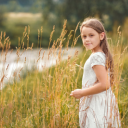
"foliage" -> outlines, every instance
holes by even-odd
[[[62,23],[63,20],[66,19],[68,20],[68,25],[67,27],[69,30],[74,29],[74,28],[78,22],[89,16],[91,17],[98,16],[104,22],[106,30],[108,31],[112,30],[112,26],[113,26],[115,22],[118,22],[118,25],[123,23],[125,19],[125,18],[128,14],[127,6],[127,1],[113,0],[114,1],[94,0],[89,1],[85,0],[78,0],[80,1],[74,0],[73,2],[70,0],[62,0],[64,1],[60,4],[57,3],[53,5],[52,4],[47,4],[47,7],[49,7],[52,5],[52,12],[54,13],[57,7],[58,13],[58,15],[56,12],[56,15],[60,22]],[[51,12],[50,9],[48,10],[49,14]],[[109,22],[107,23],[106,24],[106,19]],[[50,1],[53,3],[53,1],[51,0]],[[45,10],[44,7],[43,10]],[[61,15],[61,20],[60,18]]]
[[[40,26],[43,26],[43,30],[44,30],[42,37],[43,40],[42,45],[44,47],[48,47],[48,43],[46,42],[49,38],[49,35],[52,30],[53,25],[55,25],[56,30],[54,34],[53,39],[56,39],[61,31],[63,24],[64,19],[67,19],[68,23],[67,24],[67,30],[70,34],[70,30],[74,30],[78,22],[82,22],[86,17],[97,17],[101,19],[104,24],[105,28],[107,32],[111,32],[120,25],[124,25],[123,24],[125,20],[128,15],[128,11],[127,4],[128,4],[127,0],[105,0],[90,0],[92,1],[84,0],[74,0],[73,2],[70,0],[26,0],[28,1],[22,0],[13,1],[7,0],[1,0],[0,3],[0,10],[2,10],[2,12],[0,16],[0,27],[1,31],[5,32],[6,30],[7,36],[11,37],[12,45],[11,47],[13,48],[17,47],[18,41],[18,37],[21,36],[21,32],[23,31],[24,27],[29,25],[31,28],[31,38],[30,43],[35,43],[34,47],[37,47],[38,43],[37,38],[38,40],[38,36],[37,32],[39,28],[40,30]],[[37,21],[35,22],[32,21],[36,19],[36,17],[30,18],[26,18],[26,19],[23,17],[18,19],[14,18],[14,20],[13,20],[6,15],[4,17],[5,13],[10,13],[8,12],[13,12],[18,13],[16,12],[37,13],[42,13],[42,18],[41,16],[39,21],[37,18]],[[79,31],[77,31],[77,35],[80,35]],[[80,45],[80,39],[78,42],[79,42]],[[127,40],[127,36],[125,36],[126,38]]]

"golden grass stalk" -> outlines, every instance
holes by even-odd
[[[63,27],[62,31],[58,39],[54,41],[52,47],[50,48],[47,56],[49,61],[50,56],[55,57],[57,56],[56,65],[51,67],[52,68],[47,68],[43,65],[43,70],[44,71],[40,72],[36,69],[30,73],[26,71],[27,76],[23,79],[21,78],[20,82],[15,81],[15,82],[11,84],[9,82],[6,86],[0,93],[0,106],[1,110],[0,115],[0,124],[1,128],[4,127],[10,128],[11,127],[23,127],[32,128],[36,127],[51,128],[61,128],[65,127],[70,128],[70,127],[74,128],[79,127],[79,120],[78,116],[79,108],[79,101],[72,98],[70,96],[71,91],[77,88],[81,88],[82,81],[83,67],[84,64],[89,55],[89,52],[84,52],[79,56],[77,50],[72,57],[69,55],[66,61],[61,61],[65,51],[62,50],[63,46],[66,46],[68,51],[69,40],[73,37],[73,43],[72,47],[74,47],[78,40],[79,36],[75,37],[72,33],[74,31],[70,31],[65,44],[64,43],[66,36],[67,31],[66,26],[67,21],[65,21]],[[111,44],[112,51],[114,56],[115,68],[115,85],[113,89],[115,94],[118,99],[120,105],[120,88],[121,74],[123,67],[122,60],[126,50],[120,46],[121,39],[119,35],[119,39],[117,47]],[[27,33],[27,28],[26,26],[24,31],[23,36],[21,40],[21,45],[24,49],[24,39],[26,36],[29,37],[30,28]],[[0,41],[0,45],[4,52],[5,49],[5,44],[10,43],[5,40],[5,32],[4,35],[4,43],[2,43],[2,32],[1,34]],[[41,55],[42,48],[40,47],[39,51],[39,55],[37,59],[37,64],[41,58],[43,61],[45,54],[45,50]],[[120,113],[122,114],[121,118],[123,123],[125,122],[124,115],[125,115],[126,105],[124,105]],[[51,33],[49,42],[49,46],[52,43],[52,39],[54,31],[55,31],[55,27],[53,27],[53,31]],[[39,38],[43,28],[38,31],[38,44],[39,42]],[[20,55],[19,52],[20,48],[17,48],[17,56],[19,59]],[[5,76],[5,73],[1,79],[1,84]],[[78,24],[75,30],[75,34],[78,28]],[[6,61],[6,53],[5,57],[4,61]],[[122,125],[125,127],[127,124]],[[28,41],[29,43],[29,39],[27,37]],[[8,49],[10,47],[6,47]],[[25,62],[26,64],[26,57]],[[32,45],[31,48],[32,50]]]

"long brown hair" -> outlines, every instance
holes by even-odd
[[[104,27],[100,21],[98,19],[94,18],[86,18],[82,23],[80,27],[80,32],[81,32],[83,27],[86,26],[84,27],[89,27],[93,29],[99,33],[99,34],[103,32],[105,33],[104,39],[102,41],[101,39],[100,46],[101,48],[104,53],[105,53],[106,57],[106,67],[107,71],[109,68],[110,72],[110,78],[111,86],[113,85],[114,79],[114,69],[113,58],[110,52],[108,45],[106,34]]]

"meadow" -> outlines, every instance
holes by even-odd
[[[79,24],[77,25],[75,30],[71,30],[67,37],[66,34],[67,33],[66,26],[66,22],[65,20],[60,36],[56,40],[52,40],[52,37],[55,30],[53,26],[49,41],[49,45],[48,50],[49,50],[48,57],[53,56],[57,56],[56,65],[49,68],[45,67],[41,67],[43,68],[42,72],[39,72],[38,69],[34,68],[30,71],[26,71],[25,73],[25,77],[22,77],[24,74],[21,74],[22,69],[14,74],[15,79],[13,83],[8,83],[0,92],[0,109],[1,107],[0,116],[0,127],[3,128],[24,128],[22,127],[29,128],[74,128],[79,128],[79,121],[78,117],[79,107],[79,101],[71,97],[70,96],[71,91],[77,88],[81,88],[82,81],[83,67],[86,60],[91,53],[83,48],[83,52],[79,55],[77,49],[74,56],[68,56],[68,59],[66,61],[62,61],[62,57],[66,50],[64,52],[62,49],[63,47],[68,50],[69,46],[69,42],[71,42],[71,48],[73,48],[77,45],[79,36],[80,35],[76,36],[76,32],[78,29]],[[122,34],[119,28],[116,34],[116,40],[113,41],[112,39],[108,38],[109,45],[114,58],[114,68],[115,79],[114,83],[113,92],[114,92],[118,102],[121,119],[122,127],[127,128],[128,126],[128,100],[127,96],[128,92],[127,93],[128,85],[127,87],[128,77],[127,73],[128,57],[127,46],[123,42]],[[1,53],[3,52],[7,53],[10,48],[10,41],[5,36],[1,34],[1,45],[0,45],[2,49]],[[33,49],[32,45],[27,47],[28,48],[24,48],[23,41],[17,46],[17,53],[22,49]],[[44,55],[40,55],[41,46],[39,52],[39,59],[43,59]],[[5,78],[5,74],[3,72],[3,76],[1,79],[1,86],[4,78]],[[29,37],[29,32],[26,31],[26,36]],[[50,42],[53,42],[53,44],[50,48]],[[6,53],[4,61],[6,63]],[[18,78],[21,81],[17,81]],[[40,40],[37,41],[40,42]],[[59,50],[59,52],[56,51]]]
[[[27,35],[29,36],[29,44],[31,45],[33,42],[33,47],[35,48],[39,48],[41,44],[41,47],[46,48],[48,48],[49,35],[53,29],[54,24],[55,26],[56,32],[55,30],[53,38],[56,39],[57,39],[59,34],[60,34],[62,29],[63,23],[62,24],[62,25],[57,24],[57,20],[55,24],[55,17],[54,15],[50,15],[49,17],[51,20],[51,22],[46,22],[45,19],[41,18],[43,17],[42,13],[27,13],[19,12],[20,13],[11,12],[9,13],[4,13],[3,16],[4,21],[3,22],[3,26],[0,26],[0,30],[7,33],[5,34],[10,37],[11,44],[11,48],[16,49],[17,45],[18,47],[19,42],[23,42],[21,41],[24,40],[24,46],[26,49],[27,47],[28,38]],[[23,32],[27,29],[28,33],[25,37],[25,35],[23,35]],[[41,42],[37,42],[40,40]],[[40,45],[38,44],[40,43]],[[24,39],[23,38],[24,36]]]

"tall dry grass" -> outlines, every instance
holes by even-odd
[[[70,97],[71,91],[77,88],[81,88],[81,84],[83,71],[83,66],[90,53],[85,51],[80,55],[78,55],[78,51],[74,52],[74,56],[68,56],[67,61],[62,61],[62,57],[68,49],[68,45],[73,37],[72,45],[72,49],[76,44],[79,37],[78,35],[76,38],[75,34],[78,28],[78,24],[75,30],[70,32],[66,38],[67,29],[66,28],[66,20],[63,26],[62,32],[57,40],[53,41],[52,48],[50,45],[52,41],[52,37],[56,27],[53,27],[53,31],[51,33],[49,43],[48,54],[47,56],[49,60],[51,56],[53,57],[57,56],[56,65],[50,68],[44,67],[42,72],[39,72],[37,68],[31,72],[26,72],[27,76],[23,80],[19,73],[21,72],[17,72],[16,78],[20,77],[20,82],[16,81],[12,84],[8,83],[0,92],[0,109],[1,107],[0,116],[0,128],[6,127],[8,128],[12,127],[41,128],[61,128],[65,127],[70,128],[74,128],[79,127],[79,120],[78,116],[79,108],[79,100]],[[119,105],[120,109],[121,119],[123,128],[127,127],[128,125],[125,120],[126,104],[120,104],[123,100],[120,95],[121,94],[120,90],[121,80],[122,82],[121,74],[123,67],[123,55],[125,54],[125,50],[123,46],[121,46],[121,34],[118,30],[118,34],[117,46],[114,46],[110,40],[110,45],[112,52],[114,56],[115,68],[115,81],[113,90],[118,100]],[[26,29],[23,35],[22,42],[21,40],[17,49],[17,56],[20,57],[19,52],[21,49],[27,50],[32,49],[32,46],[29,46],[29,28],[28,31]],[[1,54],[4,53],[7,53],[10,47],[10,42],[8,36],[6,39],[1,32],[0,44],[1,50],[2,48]],[[42,49],[40,46],[39,54],[39,58],[37,58],[37,64],[40,59],[44,59],[44,51],[42,56],[40,53]],[[27,49],[24,48],[24,36],[26,36],[28,40],[27,44]],[[1,79],[1,86],[5,76],[3,71],[3,76]],[[38,30],[38,35],[42,34],[42,27],[41,30]],[[5,55],[5,59],[2,61],[6,62],[6,54]],[[41,40],[38,40],[38,44],[40,44]],[[61,49],[65,46],[65,50]],[[126,96],[123,97],[126,98]]]

